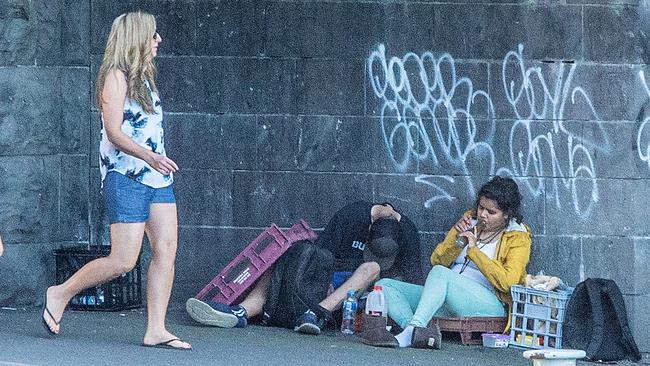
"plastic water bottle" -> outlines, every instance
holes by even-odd
[[[380,316],[386,319],[387,317],[387,309],[384,296],[381,285],[375,285],[372,292],[369,293],[367,298],[366,303],[365,313],[370,316]]]
[[[346,300],[343,303],[343,312],[341,328],[341,332],[344,334],[354,334],[354,327],[357,309],[357,300],[355,296],[355,289],[349,289],[348,291]]]
[[[101,305],[104,303],[105,299],[103,288],[97,287],[96,292],[97,293],[96,302],[97,305]]]

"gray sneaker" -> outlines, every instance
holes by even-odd
[[[209,304],[194,298],[189,298],[186,303],[186,310],[190,317],[201,324],[226,328],[232,328],[237,326],[241,321],[240,317],[231,312],[227,305],[223,304],[224,308],[219,310],[215,309]],[[219,311],[227,309],[227,311]]]

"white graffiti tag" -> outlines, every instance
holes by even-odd
[[[458,169],[467,179],[469,188],[474,194],[474,189],[469,176],[471,172],[466,162],[469,157],[488,159],[486,173],[493,172],[495,168],[494,155],[489,142],[494,136],[494,127],[493,123],[485,132],[483,137],[479,140],[477,127],[472,108],[476,106],[483,106],[482,115],[494,119],[494,107],[487,93],[481,90],[475,90],[472,81],[466,77],[457,77],[455,61],[448,53],[436,58],[430,51],[420,56],[409,52],[402,58],[393,57],[387,61],[384,44],[370,54],[367,65],[373,91],[383,102],[380,113],[380,121],[383,138],[391,159],[398,171],[406,173],[414,161],[429,161],[437,167],[443,159]],[[419,175],[415,181],[432,186],[439,194],[425,202],[425,206],[429,209],[436,200],[451,200],[452,196],[433,181],[441,178],[444,183],[454,183],[454,178]],[[443,70],[449,70],[446,75]]]
[[[545,189],[548,197],[554,197],[556,206],[561,207],[560,187],[562,186],[571,193],[574,211],[582,218],[588,217],[598,199],[598,191],[595,168],[589,148],[606,152],[610,150],[609,141],[600,123],[600,119],[597,114],[590,99],[582,87],[572,87],[576,66],[573,62],[566,71],[566,64],[561,62],[553,63],[553,71],[556,75],[553,85],[546,82],[545,74],[540,66],[524,67],[523,46],[519,45],[517,52],[511,51],[505,56],[502,66],[502,79],[506,98],[515,115],[516,120],[511,128],[509,140],[510,166],[498,169],[497,174],[506,174],[515,177],[534,195],[541,195]],[[594,121],[597,140],[589,140],[567,128],[565,113],[568,107],[585,107],[589,114],[586,119]],[[546,131],[536,135],[533,131],[535,126],[540,124],[540,120],[550,120],[552,124]],[[551,185],[544,187],[544,178],[556,178],[547,181]]]
[[[636,142],[639,159],[644,162],[648,164],[648,168],[650,169],[650,144],[648,141],[648,135],[650,131],[646,131],[646,127],[650,120],[650,116],[643,118],[642,114],[640,117],[644,119],[640,123],[639,130],[638,130]],[[641,81],[645,91],[650,99],[650,89],[647,84],[645,76],[642,69],[639,73],[639,77]],[[641,149],[643,145],[646,149]]]
[[[595,168],[590,150],[610,151],[609,142],[599,122],[599,118],[586,92],[580,87],[572,86],[576,65],[558,62],[548,65],[550,72],[544,71],[541,66],[525,66],[522,45],[505,56],[502,66],[502,78],[505,97],[515,120],[510,127],[508,160],[499,165],[495,154],[496,116],[493,100],[487,92],[475,89],[471,78],[458,76],[454,59],[447,53],[437,58],[429,51],[419,56],[410,52],[401,58],[395,57],[387,58],[383,43],[371,52],[366,64],[372,89],[381,104],[379,112],[382,135],[390,158],[399,172],[406,173],[418,163],[430,163],[433,167],[450,166],[457,177],[448,176],[418,175],[415,180],[430,187],[434,193],[424,204],[429,209],[438,201],[451,201],[453,197],[446,188],[460,179],[464,179],[471,198],[477,192],[471,177],[499,174],[513,176],[534,196],[544,195],[553,198],[559,208],[563,201],[560,197],[562,186],[571,195],[574,210],[579,217],[588,217],[598,199],[598,191]],[[595,122],[594,140],[587,139],[580,133],[574,133],[565,119],[565,114],[572,106],[588,113],[587,119]],[[551,74],[552,83],[547,83],[547,74]]]

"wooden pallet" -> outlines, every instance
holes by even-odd
[[[481,333],[502,333],[507,325],[508,317],[462,317],[458,318],[436,317],[431,320],[430,325],[437,324],[442,332],[455,332],[460,333],[461,341],[465,345],[471,345],[482,344]]]

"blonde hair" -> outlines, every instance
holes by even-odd
[[[156,31],[156,22],[153,15],[139,11],[121,14],[113,22],[106,46],[101,66],[97,77],[96,88],[96,101],[101,111],[103,102],[102,95],[106,77],[111,71],[116,69],[124,72],[127,78],[127,97],[139,103],[147,113],[154,113],[152,98],[145,84],[146,80],[154,92],[158,92],[155,82],[156,68],[153,62],[152,45],[152,40]]]

